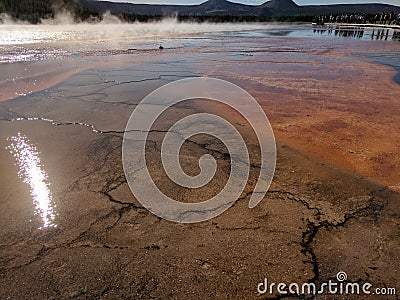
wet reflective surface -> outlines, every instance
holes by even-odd
[[[383,41],[399,41],[399,30],[374,28],[364,28],[345,26],[280,25],[275,25],[262,23],[214,24],[180,23],[174,20],[167,20],[159,23],[133,24],[105,24],[93,25],[85,24],[75,25],[71,24],[59,25],[1,25],[0,30],[0,63],[31,62],[52,59],[66,59],[71,56],[82,57],[87,55],[102,54],[112,51],[121,53],[128,51],[153,50],[159,48],[153,43],[166,43],[168,48],[191,48],[202,46],[202,42],[218,38],[235,37],[275,37],[310,38],[320,35],[321,37],[348,38]]]
[[[326,37],[345,38],[350,38],[364,40],[387,41],[392,41],[396,42],[399,41],[399,35],[400,29],[384,28],[378,28],[350,26],[342,25],[344,26],[336,25],[331,26],[315,26],[312,33],[322,36]]]
[[[40,154],[34,144],[31,143],[27,137],[18,133],[18,135],[6,139],[11,143],[7,148],[14,157],[19,167],[18,176],[24,183],[28,185],[34,206],[35,206],[35,214],[41,218],[42,226],[37,229],[40,229],[50,227],[56,227],[55,220],[56,213],[52,194],[50,190],[50,182],[48,176],[40,159]]]
[[[396,83],[400,84],[400,61],[399,56],[400,58],[400,52],[386,52],[388,53],[377,54],[373,54],[367,57],[371,60],[382,65],[385,65],[390,67],[396,70],[397,74],[393,77],[393,79]]]
[[[0,299],[166,299],[256,299],[257,283],[266,276],[287,282],[324,282],[344,270],[353,282],[367,280],[377,286],[399,286],[399,235],[400,145],[400,85],[393,81],[400,43],[371,39],[365,31],[362,39],[340,36],[334,38],[288,26],[269,30],[217,32],[175,37],[152,38],[143,42],[143,50],[125,50],[136,45],[129,39],[97,43],[75,55],[51,59],[0,65],[0,95],[5,98],[12,88],[12,100],[0,102]],[[176,188],[165,178],[158,158],[167,123],[197,112],[217,113],[231,121],[249,142],[249,152],[254,161],[251,167],[249,184],[235,205],[219,217],[206,222],[185,226],[159,219],[142,207],[132,194],[125,180],[121,156],[122,139],[129,116],[144,96],[166,83],[192,76],[210,76],[229,80],[247,90],[260,104],[269,118],[278,142],[278,164],[271,188],[257,208],[250,210],[248,205],[257,173],[257,148],[253,144],[248,126],[235,112],[214,103],[192,102],[170,109],[151,134],[146,153],[151,175],[158,186],[175,199],[195,201],[213,196],[225,181],[229,170],[229,159],[223,145],[208,137],[195,137],[182,148],[182,169],[193,171],[198,167],[198,158],[207,153],[215,157],[218,167],[215,180],[210,188],[197,191]],[[59,43],[56,47],[76,54],[76,44]],[[47,82],[52,83],[42,90],[34,87]],[[68,75],[59,79],[57,75],[67,69]],[[161,40],[165,50],[157,50]]]

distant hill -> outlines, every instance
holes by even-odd
[[[339,5],[300,6],[291,0],[271,0],[260,5],[256,6],[247,5],[235,3],[225,0],[209,0],[199,5],[149,5],[125,3],[118,3],[106,1],[89,1],[87,6],[91,9],[100,12],[110,11],[112,13],[128,13],[140,15],[168,15],[172,14],[194,16],[224,15],[239,16],[247,15],[250,16],[272,16],[276,17],[283,16],[311,16],[321,14],[361,13],[375,14],[383,11],[388,12],[392,11],[399,13],[400,7],[391,5],[381,4],[361,4]]]
[[[87,7],[92,10],[104,13],[108,11],[115,14],[125,13],[141,15],[205,15],[203,16],[212,15],[255,15],[255,7],[247,5],[235,3],[224,0],[210,0],[198,5],[159,5],[141,4],[119,3],[108,1],[90,1]]]
[[[0,13],[5,12],[17,19],[27,20],[33,23],[39,22],[41,18],[52,18],[58,9],[66,9],[73,12],[76,16],[76,20],[85,20],[93,17],[97,17],[106,12],[110,12],[114,14],[142,16],[169,16],[173,15],[184,16],[250,16],[255,18],[262,17],[274,18],[287,17],[310,16],[349,13],[358,13],[373,14],[393,11],[396,13],[400,13],[400,7],[391,5],[381,4],[356,4],[338,5],[300,6],[291,0],[270,0],[260,5],[254,6],[236,3],[225,0],[210,0],[198,5],[154,5],[125,3],[106,1],[82,0],[0,0]]]
[[[258,7],[257,6],[257,10],[259,10],[259,15],[285,16],[290,16],[301,15],[302,13],[302,7],[298,6],[296,3],[291,0],[272,0],[267,2],[266,2]]]
[[[247,5],[236,3],[231,2],[224,0],[209,0],[199,5],[193,6],[189,6],[184,9],[183,14],[192,15],[232,15],[232,12],[234,12],[234,15],[250,15],[254,14],[254,7]]]

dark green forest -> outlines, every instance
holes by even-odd
[[[0,13],[7,13],[12,19],[27,21],[34,24],[39,23],[41,19],[53,18],[57,11],[68,10],[74,15],[77,21],[81,21],[93,17],[99,17],[97,13],[89,10],[78,0],[73,1],[69,0],[0,0]]]
[[[200,23],[207,22],[221,23],[234,22],[311,22],[314,18],[314,16],[296,16],[282,17],[260,16],[244,16],[222,15],[200,16],[192,16],[178,15],[176,20],[183,22],[196,22]],[[117,17],[126,22],[133,22],[137,21],[142,22],[156,21],[160,20],[166,16],[156,16],[143,15],[127,14],[116,14]]]

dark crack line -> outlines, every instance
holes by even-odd
[[[94,169],[86,173],[78,178],[71,184],[71,188],[72,190],[76,190],[79,186],[79,182],[89,177],[94,173],[99,172],[107,165],[107,162],[111,161],[110,157],[112,157],[113,153],[121,148],[120,143],[116,143],[117,145],[113,148],[108,146],[112,144],[112,143],[107,140],[111,137],[107,136],[101,138],[96,141],[93,146],[96,150],[97,152],[97,149],[102,149],[106,151],[106,152],[103,159],[101,163],[97,163]],[[105,149],[103,145],[107,145],[108,149]],[[122,137],[120,137],[118,135],[117,139]],[[94,191],[92,192],[96,192],[98,191]],[[98,147],[96,146],[101,145]]]
[[[11,119],[6,121],[14,122],[19,121],[40,121],[47,122],[55,126],[81,126],[89,128],[95,133],[104,134],[108,134],[120,136],[126,133],[140,132],[143,133],[167,133],[172,132],[180,136],[184,140],[197,146],[211,153],[220,155],[224,160],[230,160],[230,154],[219,150],[208,148],[209,144],[197,142],[190,139],[185,139],[180,132],[178,132],[171,130],[164,130],[152,129],[148,131],[138,130],[136,129],[120,131],[114,130],[103,130],[97,129],[95,125],[89,124],[82,122],[63,122],[50,119],[46,118],[32,117],[20,117],[22,118]],[[252,163],[249,164],[247,161],[238,160],[242,163],[250,166],[251,167],[260,169],[262,166]]]
[[[361,208],[354,211],[350,213],[345,214],[343,221],[338,222],[334,224],[327,221],[320,221],[319,223],[315,223],[309,220],[307,226],[306,231],[303,232],[301,245],[303,248],[303,253],[311,256],[311,260],[313,267],[314,277],[308,282],[313,283],[318,281],[320,276],[319,271],[319,264],[315,253],[312,247],[313,242],[320,229],[327,228],[338,228],[343,227],[351,220],[364,215],[369,215],[374,214],[377,218],[377,213],[383,209],[383,205],[377,205],[375,202],[375,197],[372,196],[367,206]]]
[[[246,226],[240,227],[221,227],[218,225],[216,225],[216,228],[220,230],[227,231],[244,231],[248,230],[249,231],[253,231],[263,229],[265,228],[259,227],[261,226],[253,227],[244,227]]]
[[[233,208],[236,204],[236,203],[245,199],[248,198],[249,195],[256,193],[257,192],[251,191],[250,192],[246,192],[245,195],[229,202],[223,204],[217,207],[209,209],[197,210],[190,210],[179,213],[180,217],[179,220],[181,220],[186,217],[183,217],[188,214],[203,214],[210,213],[217,210],[222,209],[224,206],[227,207],[222,210],[221,213],[227,209],[229,208]]]
[[[311,207],[311,205],[305,200],[300,198],[293,193],[288,191],[272,190],[268,190],[268,193],[277,194],[282,194],[287,195],[289,200],[295,201],[300,203],[304,206],[309,210],[315,210],[316,214],[316,215],[318,218],[322,215],[323,215],[319,209],[320,208],[315,207]]]
[[[23,264],[17,265],[19,266],[8,267],[4,267],[0,269],[2,272],[5,271],[11,271],[23,268],[32,264],[46,256],[50,251],[56,249],[54,248],[44,246],[46,245],[41,245],[41,247],[37,253],[36,254],[34,258]]]
[[[192,76],[188,76],[169,74],[162,74],[156,77],[136,80],[126,81],[119,81],[113,80],[103,81],[103,83],[114,83],[117,85],[121,85],[135,83],[140,83],[148,81],[152,81],[163,80],[163,77],[170,77],[185,78],[189,78]]]
[[[319,279],[320,275],[319,270],[319,262],[312,246],[316,236],[321,229],[326,228],[338,228],[343,227],[351,220],[364,215],[369,215],[373,214],[377,219],[377,213],[382,210],[384,206],[375,203],[375,197],[371,195],[368,205],[360,208],[350,213],[345,214],[342,221],[335,223],[329,222],[325,220],[321,221],[321,216],[323,215],[318,207],[312,207],[305,199],[298,198],[293,192],[272,190],[268,193],[278,193],[287,195],[289,200],[299,202],[309,210],[315,210],[318,223],[308,220],[305,230],[302,235],[302,239],[300,244],[303,248],[301,252],[307,256],[310,256],[310,261],[313,268],[314,277],[308,281],[311,283],[316,283]],[[297,295],[287,295],[283,298],[290,298],[297,297]],[[302,299],[309,299],[309,297],[299,298]],[[279,297],[275,299],[283,299]]]
[[[193,76],[187,76],[168,74],[162,74],[158,76],[158,77],[127,81],[107,80],[102,81],[102,82],[98,84],[113,84],[100,89],[95,92],[87,94],[75,95],[71,98],[75,98],[77,100],[86,102],[99,103],[115,105],[137,106],[139,104],[123,101],[115,101],[115,102],[100,100],[94,100],[82,99],[85,97],[95,95],[100,95],[104,98],[106,98],[105,91],[110,88],[120,85],[130,84],[135,83],[140,83],[149,81],[166,80],[170,82],[173,81],[165,78],[167,77],[188,78],[195,77]]]

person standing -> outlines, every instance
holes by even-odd
[[[392,10],[389,15],[388,24],[391,25],[394,20],[394,13]]]

